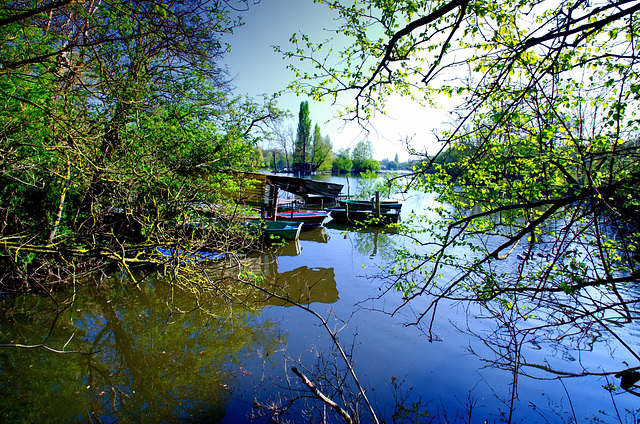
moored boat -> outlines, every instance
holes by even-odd
[[[370,226],[387,225],[393,223],[397,223],[401,212],[397,209],[381,210],[379,216],[375,211],[371,210],[344,208],[327,208],[325,209],[331,212],[332,222],[350,225],[360,224]]]
[[[303,229],[320,226],[324,224],[331,215],[329,211],[324,210],[322,211],[285,211],[281,212],[276,215],[277,220],[285,220],[295,222],[303,222]]]
[[[343,199],[338,201],[339,205],[344,208],[347,208],[357,210],[375,210],[375,201],[358,200],[348,199]],[[403,204],[398,201],[394,200],[380,200],[380,210],[400,210]]]
[[[265,238],[272,239],[277,238],[285,240],[298,240],[303,223],[302,222],[282,221],[263,221],[262,228],[262,233]]]
[[[330,218],[330,212],[324,210],[322,211],[283,211],[276,214],[276,221],[286,221],[302,223],[303,227],[302,229],[305,230],[324,225],[324,223]],[[258,216],[251,216],[247,219],[256,220],[264,219],[266,221],[273,221],[273,217],[262,218]]]

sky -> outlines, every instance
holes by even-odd
[[[236,87],[236,93],[256,98],[265,93],[270,94],[284,89],[295,77],[286,67],[288,63],[279,53],[274,52],[273,45],[279,45],[286,51],[290,45],[289,40],[293,32],[310,34],[312,41],[321,41],[331,36],[329,29],[337,27],[333,13],[326,6],[314,4],[312,0],[262,0],[256,4],[251,3],[248,11],[240,12],[245,25],[235,30],[233,35],[223,40],[231,44],[231,51],[224,59]],[[406,161],[409,157],[403,143],[406,138],[412,139],[412,146],[420,151],[426,150],[431,154],[437,153],[437,143],[433,132],[447,120],[447,110],[424,108],[414,102],[395,97],[387,103],[385,111],[389,116],[375,116],[370,123],[376,131],[365,132],[358,123],[346,123],[337,117],[338,107],[328,102],[316,102],[306,97],[299,97],[294,93],[288,92],[279,99],[278,104],[281,109],[290,110],[292,117],[285,122],[285,126],[297,127],[299,106],[301,101],[308,101],[311,121],[320,125],[322,136],[330,136],[334,151],[344,148],[354,148],[360,140],[370,140],[374,148],[374,158],[378,160],[388,159],[393,160],[397,154],[400,161]],[[339,102],[345,103],[353,101],[353,95],[339,98]]]

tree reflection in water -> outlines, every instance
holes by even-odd
[[[258,290],[253,290],[245,300],[254,307],[271,306],[292,306],[296,304],[308,305],[316,302],[330,304],[334,303],[339,299],[334,268],[300,266],[290,271],[280,272],[278,258],[284,256],[298,256],[301,252],[300,243],[296,240],[263,252],[265,253],[251,255],[242,261],[241,266],[243,270],[253,273],[259,277]],[[314,242],[326,243],[328,237],[321,237],[318,242],[314,236]],[[326,234],[322,227],[323,232],[318,234]]]
[[[397,234],[397,230],[393,225],[385,227],[353,227],[334,224],[330,224],[331,228],[339,230],[343,232],[345,239],[349,235],[349,239],[352,241],[354,249],[363,255],[374,257],[378,257],[386,262],[393,260],[395,255],[393,234]]]
[[[291,306],[295,303],[305,304],[306,305],[317,302],[329,304],[334,303],[338,300],[338,292],[335,279],[335,273],[333,268],[309,268],[304,265],[291,271],[279,273],[274,281],[265,285],[265,289],[275,295],[264,293],[257,298],[257,302],[264,305]]]
[[[529,416],[549,422],[582,422],[585,418],[584,411],[594,406],[583,399],[588,393],[587,399],[593,399],[592,393],[601,393],[599,411],[604,421],[594,417],[594,422],[637,422],[640,417],[640,409],[628,408],[630,396],[638,396],[637,387],[625,386],[624,378],[632,375],[637,368],[631,368],[620,373],[614,370],[622,364],[626,366],[637,359],[633,353],[619,348],[619,343],[624,343],[595,326],[578,326],[574,321],[559,325],[543,315],[541,310],[536,310],[537,317],[523,316],[514,309],[499,312],[494,309],[492,314],[482,313],[478,307],[467,305],[466,312],[468,316],[465,326],[458,329],[469,335],[473,346],[468,350],[490,368],[504,370],[510,375],[508,388],[501,393],[499,399],[504,406],[504,421],[513,422],[516,411],[523,408],[519,388],[520,384],[529,385],[536,381],[559,385],[565,397],[554,396],[553,389],[542,390],[549,392],[546,404],[528,402]],[[631,323],[627,330],[618,327],[619,332],[634,331]]]
[[[102,281],[97,288],[83,289],[82,293],[57,293],[49,299],[34,295],[5,299],[0,318],[3,341],[26,344],[46,342],[47,346],[66,351],[80,351],[84,353],[56,353],[40,348],[21,348],[3,349],[0,358],[0,385],[1,389],[0,414],[4,422],[61,422],[98,420],[102,422],[129,421],[157,422],[216,421],[225,415],[225,406],[230,399],[230,391],[242,376],[242,364],[248,354],[261,351],[267,354],[280,345],[275,326],[270,322],[257,323],[252,311],[235,307],[232,314],[228,309],[206,301],[171,289],[170,284],[153,279],[140,289],[124,288],[116,280]]]

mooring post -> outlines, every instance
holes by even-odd
[[[376,217],[380,218],[380,195],[379,191],[376,191],[375,194],[375,205]]]
[[[278,197],[279,187],[275,186],[274,188],[274,192],[273,211],[273,221],[276,221],[277,219],[278,203]]]

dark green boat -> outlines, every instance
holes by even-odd
[[[331,212],[332,222],[334,223],[350,225],[362,224],[368,226],[381,226],[399,222],[400,210],[397,209],[381,210],[379,217],[374,210],[362,210],[347,208],[326,208],[326,210]]]
[[[341,207],[346,208],[350,210],[375,210],[375,201],[357,200],[344,199],[338,201]],[[381,211],[392,210],[400,210],[403,204],[398,201],[394,200],[380,200],[380,207]]]

